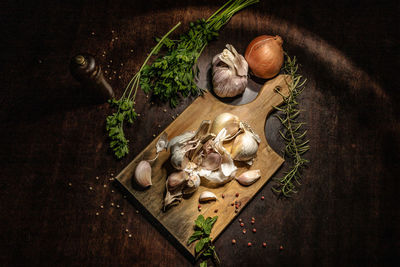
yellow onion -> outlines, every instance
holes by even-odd
[[[282,66],[284,60],[283,51],[282,47],[283,41],[281,37],[277,35],[276,36],[262,35],[252,40],[248,46],[245,53],[245,58],[253,74],[258,77],[266,79],[271,78],[278,74]]]

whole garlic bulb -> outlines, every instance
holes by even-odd
[[[224,49],[223,52],[215,56],[212,61],[212,80],[214,91],[219,97],[233,97],[243,93],[247,85],[247,81],[248,65],[244,57],[238,53],[232,45],[226,44],[227,49]]]

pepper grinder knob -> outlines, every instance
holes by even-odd
[[[70,70],[73,77],[80,82],[86,87],[94,92],[96,98],[104,102],[114,97],[114,93],[112,88],[108,82],[105,79],[100,66],[96,62],[93,56],[88,54],[78,54],[71,59],[70,66]]]

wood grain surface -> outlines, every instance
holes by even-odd
[[[100,63],[117,95],[121,95],[125,86],[143,61],[153,45],[155,36],[161,36],[180,20],[183,24],[176,34],[184,31],[191,20],[210,16],[224,1],[187,0],[121,1],[2,1],[0,11],[2,35],[0,59],[0,119],[1,123],[0,154],[0,266],[193,266],[190,262],[154,223],[147,219],[138,205],[132,204],[112,178],[132,160],[188,106],[193,102],[193,98],[183,99],[175,110],[149,99],[139,90],[136,101],[136,111],[142,115],[126,132],[130,142],[130,155],[119,161],[109,152],[105,129],[105,117],[112,111],[107,104],[94,103],[90,95],[69,75],[68,64],[71,57],[80,52],[92,53]],[[302,74],[308,79],[307,86],[300,99],[301,117],[306,123],[311,149],[305,156],[311,162],[304,172],[299,192],[290,199],[277,198],[271,191],[273,184],[270,180],[239,215],[248,231],[245,235],[236,219],[214,243],[224,266],[395,266],[399,256],[399,202],[400,100],[398,67],[399,61],[399,1],[366,0],[362,1],[320,1],[264,0],[236,15],[222,31],[219,39],[209,44],[199,59],[202,86],[207,89],[210,59],[230,42],[242,54],[251,39],[262,34],[278,34],[284,39],[284,49],[300,61]],[[265,124],[268,143],[280,156],[283,145],[278,134],[280,122],[271,115]],[[256,95],[263,82],[252,79],[244,97],[226,101],[234,104],[248,102]],[[287,161],[273,177],[280,177],[290,168]],[[251,216],[256,218],[255,225],[250,224]],[[258,230],[255,234],[249,231],[253,226]],[[236,246],[230,243],[236,238]]]
[[[264,132],[266,119],[275,106],[279,106],[283,101],[282,96],[275,92],[278,87],[280,92],[283,96],[288,96],[288,83],[290,83],[290,76],[280,75],[265,83],[257,96],[252,102],[241,105],[231,105],[221,102],[210,93],[206,92],[203,96],[199,97],[188,107],[157,137],[142,151],[115,177],[145,210],[151,214],[153,220],[155,220],[179,242],[181,247],[186,248],[191,255],[195,257],[194,242],[188,247],[187,243],[194,230],[194,222],[200,213],[206,218],[218,215],[218,219],[213,228],[212,237],[214,241],[238,214],[230,203],[238,202],[240,206],[238,211],[242,210],[278,169],[284,161],[268,144]],[[143,160],[153,159],[156,152],[156,144],[162,134],[166,133],[169,139],[189,131],[196,131],[203,120],[208,120],[212,121],[219,115],[226,112],[239,116],[240,120],[250,125],[255,132],[260,135],[261,139],[253,165],[242,164],[238,165],[237,176],[248,170],[260,170],[261,178],[255,183],[249,186],[242,186],[234,180],[221,186],[210,188],[203,184],[189,197],[185,197],[179,204],[164,211],[163,206],[163,201],[165,194],[165,186],[168,175],[171,174],[171,167],[169,167],[170,153],[166,152],[160,154],[156,161],[152,165],[152,186],[146,189],[136,187],[132,180],[137,164]],[[210,191],[217,195],[217,201],[202,205],[201,213],[198,211],[199,197],[203,191]]]

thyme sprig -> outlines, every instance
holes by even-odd
[[[302,156],[309,150],[309,140],[305,138],[307,131],[301,129],[305,122],[299,122],[298,117],[301,111],[298,107],[297,97],[303,92],[306,81],[298,72],[298,64],[295,57],[291,58],[285,53],[286,60],[282,70],[290,77],[287,82],[289,93],[286,97],[277,89],[274,90],[283,97],[283,105],[274,108],[283,114],[276,116],[280,121],[284,127],[284,131],[279,131],[279,132],[285,143],[284,155],[285,159],[289,159],[292,163],[289,171],[285,173],[284,177],[274,179],[278,184],[271,189],[275,192],[288,198],[293,193],[297,192],[296,186],[301,185],[300,181],[302,170],[309,161]]]
[[[115,98],[109,100],[111,108],[117,109],[117,111],[111,115],[107,116],[106,121],[106,128],[109,138],[111,139],[110,146],[117,158],[121,158],[129,153],[128,141],[125,136],[123,128],[125,122],[132,124],[137,116],[134,107],[134,102],[139,85],[139,82],[144,68],[153,54],[157,54],[163,45],[165,40],[181,23],[179,22],[162,37],[157,44],[148,55],[138,72],[135,74],[126,87],[123,94],[120,99],[116,100]]]

